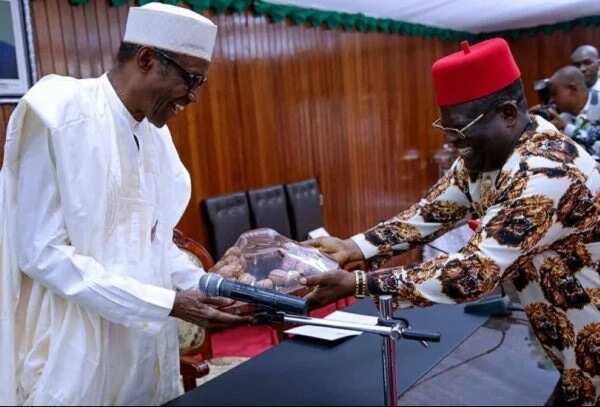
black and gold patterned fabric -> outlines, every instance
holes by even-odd
[[[540,118],[534,118],[536,125],[521,136],[513,153],[500,171],[479,174],[476,180],[470,179],[461,159],[457,160],[445,176],[439,180],[419,203],[408,210],[358,236],[363,253],[365,243],[376,253],[375,258],[384,258],[403,248],[428,241],[474,216],[481,218],[481,225],[469,243],[458,253],[439,257],[414,267],[385,269],[370,273],[369,287],[374,295],[392,294],[398,306],[414,305],[425,306],[434,303],[460,303],[475,300],[495,289],[502,279],[512,279],[537,337],[561,373],[560,402],[567,405],[600,404],[600,223],[600,167],[586,151]]]

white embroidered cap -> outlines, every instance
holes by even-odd
[[[217,27],[213,22],[201,15],[191,10],[176,6],[153,2],[140,7],[132,7],[129,12],[123,41],[141,45],[154,47],[173,52],[202,58],[210,61],[211,59],[217,32]]]

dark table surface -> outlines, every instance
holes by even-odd
[[[299,337],[293,338],[233,369],[173,401],[168,405],[315,405],[319,404],[336,405],[383,405],[383,393],[381,359],[381,336],[364,334],[359,336],[332,343]],[[430,370],[486,321],[486,317],[465,314],[461,305],[438,305],[430,308],[403,310],[396,314],[407,319],[415,329],[441,332],[442,342],[430,344],[429,350],[415,341],[399,340],[397,347],[397,361],[398,389],[399,395]],[[346,311],[369,315],[378,315],[372,300],[366,299],[350,307]]]

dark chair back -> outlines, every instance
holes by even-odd
[[[287,206],[287,202],[284,189],[282,185],[277,185],[260,189],[248,191],[248,197],[251,213],[251,218],[253,222],[253,227],[258,228],[270,228],[288,237],[292,237],[290,224]]]
[[[317,180],[313,178],[299,182],[285,185],[289,206],[289,210],[293,236],[295,240],[300,241],[304,240],[308,237],[308,233],[313,230],[323,226],[321,213],[320,196],[320,192]]]
[[[241,234],[251,229],[250,214],[247,198],[244,192],[230,194],[209,198],[203,201],[202,205],[207,221],[208,230],[211,243],[211,250],[212,254],[215,259],[220,259],[227,249],[233,245]]]

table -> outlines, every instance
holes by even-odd
[[[298,337],[287,341],[173,401],[169,405],[175,406],[192,405],[383,405],[383,392],[381,362],[381,340],[379,336],[364,334],[341,342],[330,343]],[[441,332],[443,341],[426,349],[419,343],[401,340],[397,346],[398,390],[400,394],[436,365],[486,321],[486,317],[465,314],[461,305],[437,305],[431,308],[403,310],[398,315],[407,318],[415,329]],[[348,307],[347,311],[377,316],[377,311],[370,298]]]
[[[443,405],[460,406],[541,406],[545,404],[552,393],[560,375],[555,368],[541,369],[538,365],[540,359],[534,356],[529,341],[529,325],[522,312],[515,312],[511,318],[492,318],[476,331],[399,399],[399,406],[410,406],[421,405],[438,406]]]

